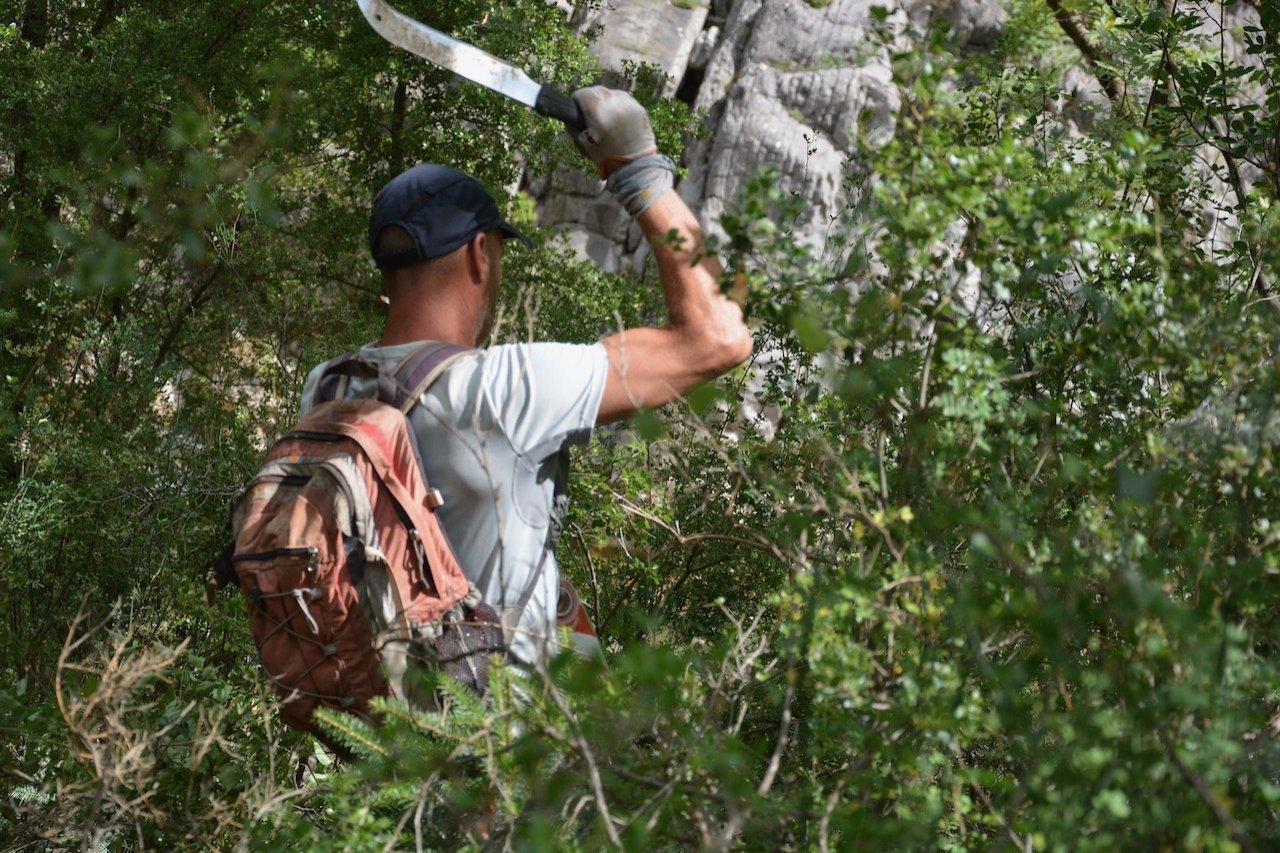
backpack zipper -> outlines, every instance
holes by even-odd
[[[345,440],[349,440],[347,436],[335,433],[301,430],[297,430],[285,434],[277,443],[293,439],[297,439],[330,443],[337,443]]]
[[[233,555],[231,559],[232,563],[241,562],[249,562],[268,561],[278,557],[309,557],[314,566],[319,550],[315,547],[286,547],[263,552]]]

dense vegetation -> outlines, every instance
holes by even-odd
[[[329,718],[363,762],[337,766],[308,739],[280,729],[255,670],[239,599],[204,604],[203,574],[222,541],[227,505],[269,438],[290,420],[307,366],[370,337],[379,324],[377,286],[361,242],[369,197],[387,177],[420,158],[451,162],[502,188],[575,156],[549,123],[386,47],[347,3],[0,0],[0,293],[0,590],[6,619],[0,637],[0,843],[20,849],[267,849],[582,848],[1268,849],[1280,842],[1280,492],[1274,486],[1280,437],[1277,278],[1280,274],[1280,7],[1258,0],[1258,26],[1228,34],[1249,48],[1250,62],[1228,61],[1197,13],[1171,2],[1014,0],[1006,36],[991,53],[959,53],[940,31],[893,58],[900,95],[894,140],[861,148],[846,177],[850,203],[820,247],[790,233],[806,201],[761,176],[724,222],[729,275],[748,284],[759,357],[750,369],[597,439],[580,458],[563,554],[612,653],[605,673],[566,657],[544,685],[501,676],[489,705],[460,696],[447,716],[392,709],[378,731]],[[652,284],[609,276],[548,246],[510,255],[501,336],[584,339],[655,312]],[[401,8],[570,88],[595,74],[584,44],[539,0],[405,2]],[[1061,70],[1080,63],[1100,82],[1096,103],[1062,107]],[[669,103],[658,112],[669,150],[692,121]],[[532,205],[517,193],[508,206],[531,229]]]

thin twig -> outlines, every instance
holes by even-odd
[[[758,787],[757,794],[762,797],[766,796],[771,789],[779,771],[782,757],[790,738],[790,732],[793,700],[795,695],[795,686],[797,679],[793,664],[788,669],[786,675],[787,688],[784,697],[778,736],[767,770]]]
[[[717,541],[740,545],[767,553],[785,562],[787,558],[782,549],[762,535],[757,534],[757,538],[753,539],[727,534],[710,533],[690,534],[683,534],[678,527],[667,522],[634,504],[625,496],[613,491],[612,496],[622,507],[625,512],[645,519],[658,526],[673,537],[680,546],[707,541]]]
[[[572,728],[571,739],[586,763],[590,782],[596,804],[600,812],[600,817],[610,841],[619,849],[624,846],[613,824],[598,767],[590,746],[580,731],[572,712],[554,684],[548,684],[548,693]]]
[[[1173,743],[1162,732],[1157,730],[1156,735],[1167,755],[1182,776],[1194,789],[1199,797],[1209,808],[1217,819],[1228,831],[1234,840],[1245,853],[1253,853],[1257,848],[1243,826],[1234,818],[1225,802],[1211,789],[1203,778],[1181,760]]]

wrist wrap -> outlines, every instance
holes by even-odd
[[[646,210],[667,190],[674,186],[675,165],[669,158],[659,153],[634,159],[616,168],[609,176],[606,185],[632,217],[638,217]]]

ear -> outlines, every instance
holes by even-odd
[[[466,247],[465,257],[468,273],[474,283],[484,283],[488,281],[490,262],[487,243],[490,238],[486,232],[480,232],[473,237]]]

